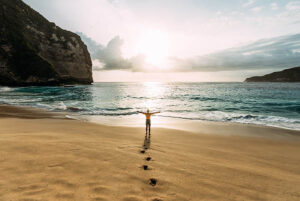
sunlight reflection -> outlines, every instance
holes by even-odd
[[[144,108],[150,109],[151,111],[155,110],[159,110],[161,107],[161,98],[163,95],[165,91],[165,88],[162,83],[158,82],[144,82],[143,85],[143,92],[144,96],[148,98],[148,99],[141,104],[141,107]]]

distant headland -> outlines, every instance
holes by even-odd
[[[28,6],[20,0],[0,0],[0,65],[0,85],[17,86],[46,85],[81,84],[90,84],[93,82],[92,73],[92,64],[90,56],[86,46],[82,41],[79,36],[71,32],[64,30],[50,22],[37,12]]]
[[[282,71],[270,73],[263,76],[257,76],[251,77],[246,79],[245,82],[300,82],[300,67],[293,67],[295,68],[286,69]]]

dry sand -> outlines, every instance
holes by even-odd
[[[80,121],[54,118],[46,113],[1,106],[0,114],[0,201],[42,201],[47,200],[106,201],[132,201],[147,200],[151,201],[220,200],[224,201],[235,200],[270,200],[275,201],[300,200],[300,132],[263,127],[236,125],[223,125],[212,126],[200,125],[197,133],[171,129],[154,128],[150,139],[145,137],[144,128],[116,127],[99,125]],[[220,135],[224,129],[242,134],[243,132],[257,134],[269,136],[268,138]],[[281,138],[270,139],[274,132],[285,137]],[[156,179],[156,185],[151,185],[148,181],[152,178]],[[144,164],[148,166],[147,170],[143,169]],[[151,157],[150,162],[145,159]],[[145,149],[145,153],[140,152]]]

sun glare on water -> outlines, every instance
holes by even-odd
[[[159,68],[163,68],[165,65],[168,54],[168,39],[167,34],[164,33],[159,30],[150,30],[143,33],[138,40],[137,50],[139,54],[143,54],[146,58],[146,62],[149,64],[154,65]]]

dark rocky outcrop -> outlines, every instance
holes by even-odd
[[[93,82],[92,75],[92,65],[90,56],[86,46],[81,40],[79,36],[71,32],[62,29],[50,22],[20,0],[0,0],[0,85],[18,86],[39,85],[85,84],[89,84]]]
[[[295,68],[286,69],[282,71],[278,72],[276,72],[262,76],[258,76],[252,77],[246,79],[245,82],[300,82],[300,67],[293,67]]]

